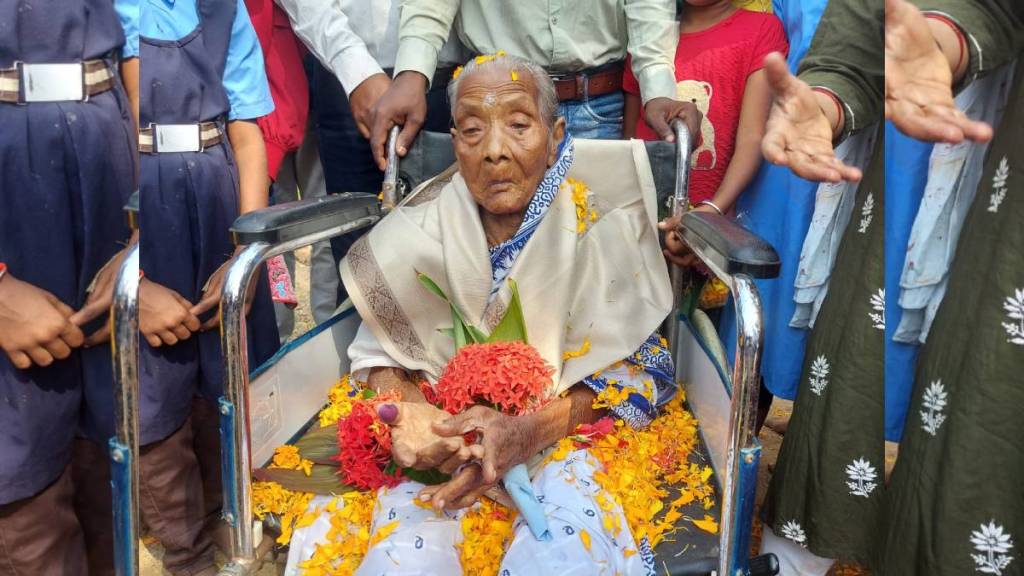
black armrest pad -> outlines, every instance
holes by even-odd
[[[139,191],[137,190],[131,194],[127,203],[124,207],[127,222],[130,228],[134,229],[138,229],[139,225],[138,221],[139,209]]]
[[[260,241],[276,244],[318,232],[361,218],[373,216],[379,217],[381,213],[378,199],[375,195],[366,193],[343,193],[320,198],[309,199],[277,205],[247,213],[236,219],[231,228],[233,240],[237,245],[249,244]]]
[[[399,176],[406,186],[406,195],[423,182],[439,174],[456,162],[451,134],[447,133],[421,131],[413,145],[404,158],[401,158],[399,165]]]
[[[683,215],[679,228],[679,233],[690,246],[702,246],[721,256],[724,261],[719,263],[729,275],[743,273],[755,278],[765,279],[778,277],[781,264],[778,254],[770,244],[726,216],[705,212],[690,212]]]
[[[659,206],[670,206],[669,199],[673,196],[675,184],[676,168],[676,144],[664,141],[646,141],[645,145],[654,180]]]

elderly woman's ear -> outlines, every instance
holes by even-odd
[[[552,128],[547,165],[550,168],[557,161],[559,145],[564,138],[566,129],[566,121],[564,117],[559,116],[555,121]]]

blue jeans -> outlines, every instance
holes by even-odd
[[[580,100],[559,102],[558,114],[566,118],[568,132],[576,138],[595,139],[620,139],[622,135],[624,96],[623,92],[615,92],[604,95]]]

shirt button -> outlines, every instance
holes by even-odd
[[[558,23],[558,18],[556,17],[552,17],[551,20],[551,24],[553,25],[557,25]]]

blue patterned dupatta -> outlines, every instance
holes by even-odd
[[[586,378],[582,382],[599,395],[609,387],[630,392],[628,398],[612,407],[612,412],[635,428],[646,427],[656,417],[658,407],[671,399],[676,391],[673,361],[664,339],[656,333],[650,336],[634,354],[607,368]],[[542,221],[563,184],[573,162],[575,146],[573,138],[568,133],[560,144],[557,160],[546,172],[528,206],[522,223],[513,237],[489,249],[492,272],[491,299],[495,298],[519,255]]]

